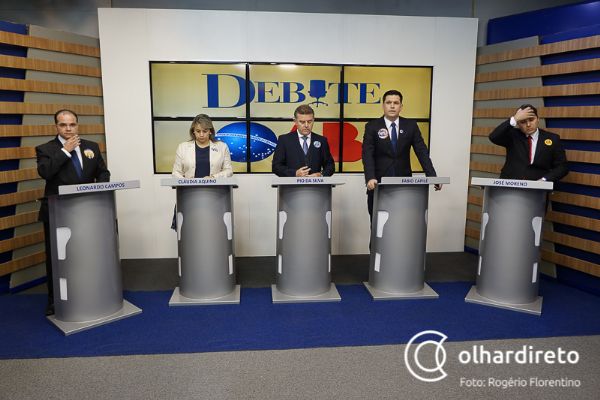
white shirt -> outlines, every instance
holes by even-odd
[[[394,121],[390,121],[386,118],[384,116],[384,121],[386,125],[386,127],[391,138],[392,127],[391,129],[391,124],[394,123],[396,128],[397,138],[399,137],[400,133],[398,128],[399,124],[399,118],[398,118]]]
[[[535,156],[539,134],[539,129],[537,129],[534,133],[530,135],[532,138],[532,157],[530,160],[530,164],[532,164]],[[517,123],[513,116],[512,118],[511,116],[510,122],[511,126],[516,127],[517,127]]]
[[[303,135],[298,131],[297,131],[300,147],[303,148],[304,139],[304,135]],[[309,134],[308,136],[307,134],[307,138],[306,142],[309,149],[310,148],[311,140],[311,134]]]
[[[81,153],[80,146],[78,146],[74,149],[77,155],[81,166],[83,171],[82,153],[81,155]],[[56,135],[63,146],[66,142],[66,140],[59,135]],[[71,155],[64,147],[61,149],[70,159],[71,157]]]

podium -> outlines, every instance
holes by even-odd
[[[373,207],[371,234],[371,249],[369,269],[369,282],[363,282],[374,300],[421,299],[435,299],[439,296],[431,287],[424,282],[429,186],[436,184],[450,184],[449,177],[416,177],[384,177],[375,189]]]
[[[471,184],[484,187],[484,194],[481,222],[478,268],[475,285],[470,290],[464,301],[539,315],[541,315],[542,297],[538,296],[540,251],[543,218],[545,213],[547,192],[553,189],[553,182],[479,178],[472,178]]]
[[[278,177],[273,179],[272,186],[278,188],[277,207],[277,265],[276,284],[272,286],[272,303],[341,301],[341,298],[335,286],[331,281],[331,231],[332,217],[331,204],[332,186],[345,184],[341,178],[331,177]]]
[[[139,181],[114,181],[108,182],[59,186],[59,194],[48,197],[49,211],[50,242],[52,247],[52,261],[55,314],[46,317],[66,335],[75,333],[137,314],[143,310],[123,299],[119,251],[117,222],[114,191],[141,187]]]
[[[237,187],[236,178],[170,178],[161,180],[161,185],[176,188],[177,206],[176,220],[178,247],[178,263],[180,286],[175,289],[169,301],[170,306],[230,304],[240,304],[240,285],[235,285],[232,189]]]

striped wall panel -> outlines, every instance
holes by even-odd
[[[559,134],[567,151],[570,169],[569,175],[555,186],[546,218],[542,256],[544,273],[556,276],[557,266],[600,277],[600,34],[587,37],[549,40],[533,37],[478,48],[471,149],[470,177],[497,177],[504,162],[504,149],[491,143],[487,137],[495,126],[510,117],[521,104],[530,103],[537,107],[541,118],[540,127]],[[465,242],[466,248],[477,249],[479,244],[480,217],[483,193],[479,187],[469,187]]]
[[[37,200],[43,195],[43,182],[37,174],[35,156],[35,146],[52,139],[56,134],[52,115],[60,108],[71,108],[79,114],[80,133],[100,143],[101,150],[105,151],[104,138],[103,111],[99,44],[98,39],[48,29],[31,25],[17,25],[0,22],[0,127],[0,238],[0,279],[9,280],[9,287],[14,290],[45,278],[44,258],[43,229],[37,218],[39,204]]]

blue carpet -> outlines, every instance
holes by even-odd
[[[440,296],[440,300],[372,301],[366,289],[361,285],[337,286],[343,301],[336,303],[300,304],[271,304],[270,288],[242,288],[241,305],[167,307],[171,292],[125,292],[125,298],[143,309],[143,314],[66,337],[43,317],[46,295],[0,295],[0,359],[176,353],[304,348],[395,344],[406,343],[414,334],[427,329],[436,329],[448,335],[450,341],[522,338],[600,334],[600,297],[548,280],[542,280],[540,294],[544,296],[543,313],[541,317],[467,303],[463,301],[472,283],[431,283]]]

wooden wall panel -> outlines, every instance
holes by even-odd
[[[24,137],[41,136],[53,136],[57,134],[55,125],[0,125],[0,137],[15,137],[20,136]],[[104,134],[104,124],[79,124],[79,135],[98,134]]]
[[[576,61],[566,63],[554,64],[500,71],[492,72],[486,72],[476,73],[475,83],[489,82],[509,80],[558,75],[594,71],[600,69],[600,59]]]
[[[100,56],[100,49],[96,47],[50,39],[30,36],[10,32],[0,31],[0,43],[30,48],[40,49],[87,56],[99,58]]]
[[[40,58],[47,51],[53,52],[54,61],[7,55],[0,55],[0,68],[25,71],[27,76],[38,76],[38,78],[16,79],[9,77],[0,77],[0,91],[24,92],[26,99],[37,99],[29,102],[1,102],[0,114],[8,115],[14,114],[23,116],[23,125],[0,125],[0,138],[15,138],[49,136],[57,135],[55,125],[49,124],[52,115],[59,109],[68,108],[83,116],[103,116],[104,111],[96,98],[102,98],[101,73],[99,66],[100,47],[42,37],[0,31],[0,44],[14,45],[30,49],[39,49],[44,51],[28,51],[28,54],[38,54]],[[0,241],[0,252],[5,254],[9,251],[19,249],[20,257],[7,262],[0,264],[0,276],[25,269],[45,262],[45,253],[39,251],[39,244],[43,242],[43,232],[35,225],[22,230],[15,229],[17,236]],[[39,224],[38,217],[37,204],[31,204],[43,196],[43,187],[32,189],[38,182],[17,185],[17,191],[0,195],[0,207],[17,206],[17,214],[0,217],[0,229],[18,228],[33,224]],[[0,184],[40,180],[36,168],[31,168],[31,159],[35,157],[34,143],[38,140],[30,140],[14,147],[0,147],[0,160],[25,160],[20,169],[4,171],[0,171]],[[103,123],[81,124],[78,132],[83,135],[104,135],[104,127]],[[28,125],[41,120],[48,125]],[[107,148],[103,143],[99,143],[102,153]],[[32,74],[27,71],[43,72],[48,74]],[[69,37],[68,33],[61,33],[60,37]],[[44,36],[46,31],[41,30],[38,36]],[[71,60],[78,62],[85,65],[75,64]],[[72,41],[80,41],[79,36]],[[12,141],[4,141],[13,145]]]
[[[37,59],[0,55],[0,67],[13,68],[18,69],[50,72],[73,75],[96,77],[101,77],[101,69],[87,66]]]
[[[481,55],[477,57],[477,65],[487,64],[526,58],[537,57],[545,55],[561,53],[580,50],[590,49],[600,47],[600,35],[590,37],[580,38],[530,47],[506,51],[490,54]]]
[[[600,57],[582,60],[518,68],[511,68],[515,63],[498,64],[491,68],[482,68],[476,72],[476,83],[492,82],[481,86],[474,93],[475,104],[473,118],[470,171],[472,176],[499,175],[502,165],[500,160],[505,154],[505,148],[493,144],[482,137],[488,137],[497,122],[485,119],[507,119],[525,99],[530,99],[535,104],[539,104],[546,97],[571,96],[600,96],[600,82],[589,82],[531,87],[536,78],[600,71]],[[596,255],[600,254],[600,242],[580,237],[553,231],[553,223],[596,232],[600,232],[600,221],[594,218],[550,210],[546,217],[547,224],[544,234],[544,241]],[[478,57],[478,65],[537,57],[545,55],[600,48],[600,34],[596,36],[486,54]],[[573,119],[600,118],[600,107],[595,106],[538,107],[540,118],[569,118]],[[480,209],[483,201],[481,189],[471,188],[468,198],[465,238],[473,245],[472,240],[479,240]],[[600,277],[600,265],[555,251],[544,249],[542,258],[546,261]],[[600,197],[556,191],[550,194],[550,201],[600,211]],[[592,143],[600,141],[600,129],[550,128],[548,130],[559,134],[564,141],[573,140]],[[600,174],[572,171],[560,182],[595,188],[600,187]],[[568,161],[595,166],[600,165],[600,152],[578,150],[566,150]],[[518,79],[527,79],[527,84],[519,86]],[[504,107],[513,99],[515,108]]]
[[[102,97],[102,88],[99,86],[91,86],[61,83],[41,81],[20,79],[0,78],[0,90],[5,90],[29,92],[54,93],[61,94],[89,96]]]

